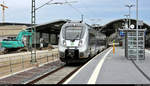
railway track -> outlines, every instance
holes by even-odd
[[[62,84],[64,82],[72,75],[79,69],[82,67],[82,64],[78,65],[74,65],[70,66],[64,65],[61,67],[55,70],[48,73],[33,80],[25,84]],[[144,72],[145,71],[140,68],[140,65],[137,64],[136,61],[135,61],[131,59],[131,60],[134,65],[143,76],[149,81],[150,81],[150,76],[149,76]]]
[[[33,68],[35,69],[31,69],[17,74],[12,75],[12,76],[1,79],[0,78],[0,83],[3,84],[62,84],[66,80],[79,69],[84,65],[84,63],[80,63],[70,64],[69,66],[64,63],[59,60],[57,60],[57,61],[46,64],[44,66]],[[101,53],[103,51],[102,49]]]
[[[77,64],[72,64],[68,66],[69,65],[65,65],[60,68],[57,69],[44,75],[37,78],[25,84],[62,84],[64,82],[72,75],[84,65],[86,63],[75,63]],[[101,52],[104,50],[105,50],[104,48]]]
[[[25,84],[34,84],[45,78],[54,73],[64,68],[64,66],[60,66],[62,67],[56,69],[56,70],[49,72],[46,73],[40,76],[39,77],[32,80],[28,82],[24,83]]]
[[[82,65],[78,65],[68,66],[65,65],[60,68],[56,69],[56,70],[46,74],[45,75],[38,78],[26,84],[61,84],[66,80],[79,69]]]
[[[64,63],[59,60],[60,61],[56,61],[49,64],[47,64],[43,66],[31,69],[28,70],[20,73],[18,73],[8,77],[0,79],[0,84],[61,84],[66,80],[73,74],[81,67],[82,67],[83,64],[73,65],[73,64],[68,66]]]

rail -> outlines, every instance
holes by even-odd
[[[3,55],[0,56],[0,77],[7,75],[9,75],[10,73],[10,75],[15,73],[21,71],[34,67],[37,67],[46,63],[54,61],[60,59],[57,57],[59,57],[58,53],[58,49],[53,49],[50,51],[47,50],[43,51],[37,51],[37,62],[38,63],[34,64],[30,62],[31,60],[31,53],[29,52],[15,54]]]

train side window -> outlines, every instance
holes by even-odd
[[[90,32],[89,35],[89,44],[92,45],[96,43],[96,38],[95,34]]]

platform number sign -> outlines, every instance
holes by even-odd
[[[120,36],[123,37],[125,36],[125,33],[121,31],[120,32]]]

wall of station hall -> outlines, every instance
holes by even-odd
[[[52,33],[47,33],[41,32],[37,32],[36,35],[36,40],[37,41],[33,40],[33,44],[35,44],[35,41],[38,48],[39,46],[40,48],[40,39],[43,38],[44,42],[43,44],[45,44],[42,46],[47,47],[48,47],[49,43],[51,45],[57,45],[58,43],[58,38],[59,40],[58,35],[60,34]]]

